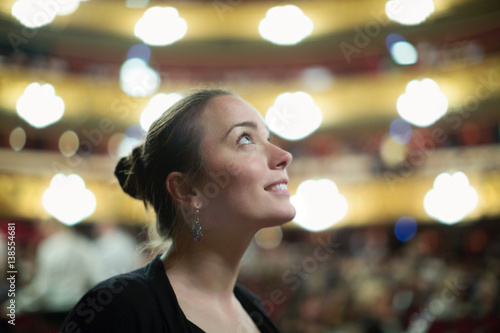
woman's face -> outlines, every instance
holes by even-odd
[[[202,149],[208,170],[207,178],[200,189],[205,200],[200,211],[200,221],[202,221],[203,215],[219,227],[237,230],[244,228],[254,231],[264,227],[279,225],[292,220],[295,215],[295,209],[290,202],[290,193],[286,187],[288,180],[286,169],[292,159],[292,155],[269,142],[269,133],[262,117],[258,111],[247,102],[238,97],[227,95],[223,95],[212,99],[199,117],[204,130],[204,137],[202,141]],[[270,185],[279,185],[271,188]]]

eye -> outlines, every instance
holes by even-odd
[[[246,132],[239,136],[237,143],[240,144],[240,143],[245,145],[249,144],[252,144],[253,142],[250,135]],[[241,143],[244,138],[247,142],[245,143],[246,142]]]

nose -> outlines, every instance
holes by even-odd
[[[273,145],[272,146],[272,155],[270,159],[269,158],[270,168],[273,169],[285,169],[291,162],[293,158],[292,154],[277,146]]]

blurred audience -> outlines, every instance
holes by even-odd
[[[349,333],[380,332],[389,333],[482,332],[500,332],[500,241],[498,227],[492,228],[470,223],[467,227],[433,225],[425,227],[406,243],[398,242],[391,227],[362,227],[335,231],[336,236],[333,241],[327,241],[334,233],[309,234],[303,231],[288,230],[280,246],[272,250],[265,250],[254,247],[249,261],[242,271],[241,280],[264,301],[264,305],[284,333]],[[477,229],[489,236],[479,248],[470,242]],[[331,243],[330,250],[324,245]]]
[[[96,225],[96,232],[97,236],[95,241],[99,254],[99,259],[101,262],[101,274],[100,281],[119,274],[128,272],[140,267],[144,264],[142,257],[138,249],[138,245],[132,235],[114,222],[108,221]]]
[[[285,229],[280,245],[272,249],[264,249],[253,243],[245,256],[239,281],[260,297],[264,306],[284,333],[369,333],[373,332],[396,333],[475,332],[479,333],[500,332],[500,236],[498,223],[490,222],[451,226],[431,225],[423,226],[411,240],[403,243],[396,239],[390,226],[345,228],[330,232],[312,233],[297,229]],[[16,332],[44,333],[56,331],[64,315],[90,286],[109,276],[128,271],[144,264],[146,259],[139,255],[135,238],[142,230],[124,227],[112,222],[103,222],[93,225],[89,224],[78,232],[55,221],[41,223],[38,231],[44,237],[37,248],[35,270],[29,284],[21,288],[16,296],[17,314]]]
[[[143,265],[145,261],[139,250],[135,237],[136,231],[131,232],[113,221],[105,221],[94,224],[84,224],[71,227],[52,219],[45,221],[16,223],[16,262],[17,274],[15,302],[16,306],[16,327],[6,324],[5,310],[1,311],[0,327],[8,331],[37,333],[54,332],[59,330],[61,324],[68,313],[85,292],[97,283],[111,276],[130,271]],[[0,289],[4,290],[6,279],[2,279]],[[0,300],[4,309],[6,292]],[[1,241],[2,248],[0,253],[4,253],[6,248]],[[0,232],[0,239],[5,239]],[[5,261],[6,255],[0,260]]]
[[[39,232],[43,238],[37,249],[35,263],[35,272],[29,284],[18,289],[16,296],[16,315],[20,316],[24,313],[40,313],[48,326],[58,326],[82,295],[92,286],[100,280],[101,263],[97,260],[98,256],[97,248],[94,244],[71,228],[53,219],[38,223]]]

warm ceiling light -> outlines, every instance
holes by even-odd
[[[56,15],[69,15],[73,13],[79,8],[80,0],[49,1],[37,0],[17,0],[12,6],[11,11],[12,15],[21,22],[21,24],[29,28],[38,28],[50,23],[55,19]]]
[[[148,9],[138,21],[135,26],[134,32],[136,37],[140,38],[144,43],[155,46],[163,46],[171,44],[183,38],[187,31],[187,23],[179,14],[176,8],[170,7],[162,7],[156,6]]]
[[[85,182],[79,175],[73,174],[66,176],[62,174],[56,174],[52,179],[49,188],[43,193],[42,201],[44,208],[54,217],[60,221],[68,225],[73,225],[92,215],[96,207],[96,199],[93,193],[85,187]]]
[[[320,109],[314,102],[313,98],[305,92],[298,92],[292,93],[288,92],[280,95],[275,100],[274,105],[270,107],[266,114],[265,119],[267,125],[272,132],[287,140],[298,140],[306,137],[314,132],[320,125],[322,121],[322,114]]]
[[[148,104],[144,109],[141,114],[140,119],[140,124],[142,128],[146,131],[148,131],[152,123],[164,113],[168,109],[178,101],[182,98],[182,95],[175,93],[168,94],[160,93],[153,96],[150,100]]]
[[[441,91],[437,83],[430,79],[427,78],[420,81],[416,80],[412,80],[407,84],[406,91],[397,99],[397,108],[398,112],[403,119],[414,125],[421,127],[426,127],[432,124],[444,115],[448,107],[448,101],[446,96]]]
[[[58,121],[63,115],[65,107],[63,99],[60,97],[55,95],[55,91],[52,85],[48,84],[41,85],[36,82],[30,84],[26,87],[23,95],[18,100],[16,106],[17,112],[21,118],[22,118],[35,128],[43,128]]]
[[[296,195],[292,196],[291,202],[296,209],[296,215],[293,221],[306,229],[312,231],[319,231],[327,229],[345,217],[348,209],[348,204],[344,196],[340,194],[335,183],[328,179],[321,179],[319,180],[307,180],[303,182],[298,186]]]
[[[448,173],[442,173],[437,176],[434,182],[433,188],[425,195],[424,202],[424,208],[428,215],[446,224],[452,224],[461,220],[475,208],[478,202],[478,195],[475,189],[469,185],[469,181],[466,175],[462,172],[457,172],[452,175]]]
[[[386,4],[385,9],[387,16],[392,20],[404,25],[416,25],[424,22],[427,17],[434,11],[434,7],[433,0],[389,0]]]
[[[57,9],[51,4],[37,0],[18,0],[12,5],[11,12],[14,17],[20,21],[23,26],[30,28],[36,28],[41,27],[50,23],[53,21],[57,14]]]
[[[293,45],[298,43],[312,33],[314,27],[313,23],[301,10],[301,9],[293,5],[287,5],[285,6],[277,6],[268,10],[265,17],[259,24],[259,34],[265,39],[275,44],[282,45]]]

